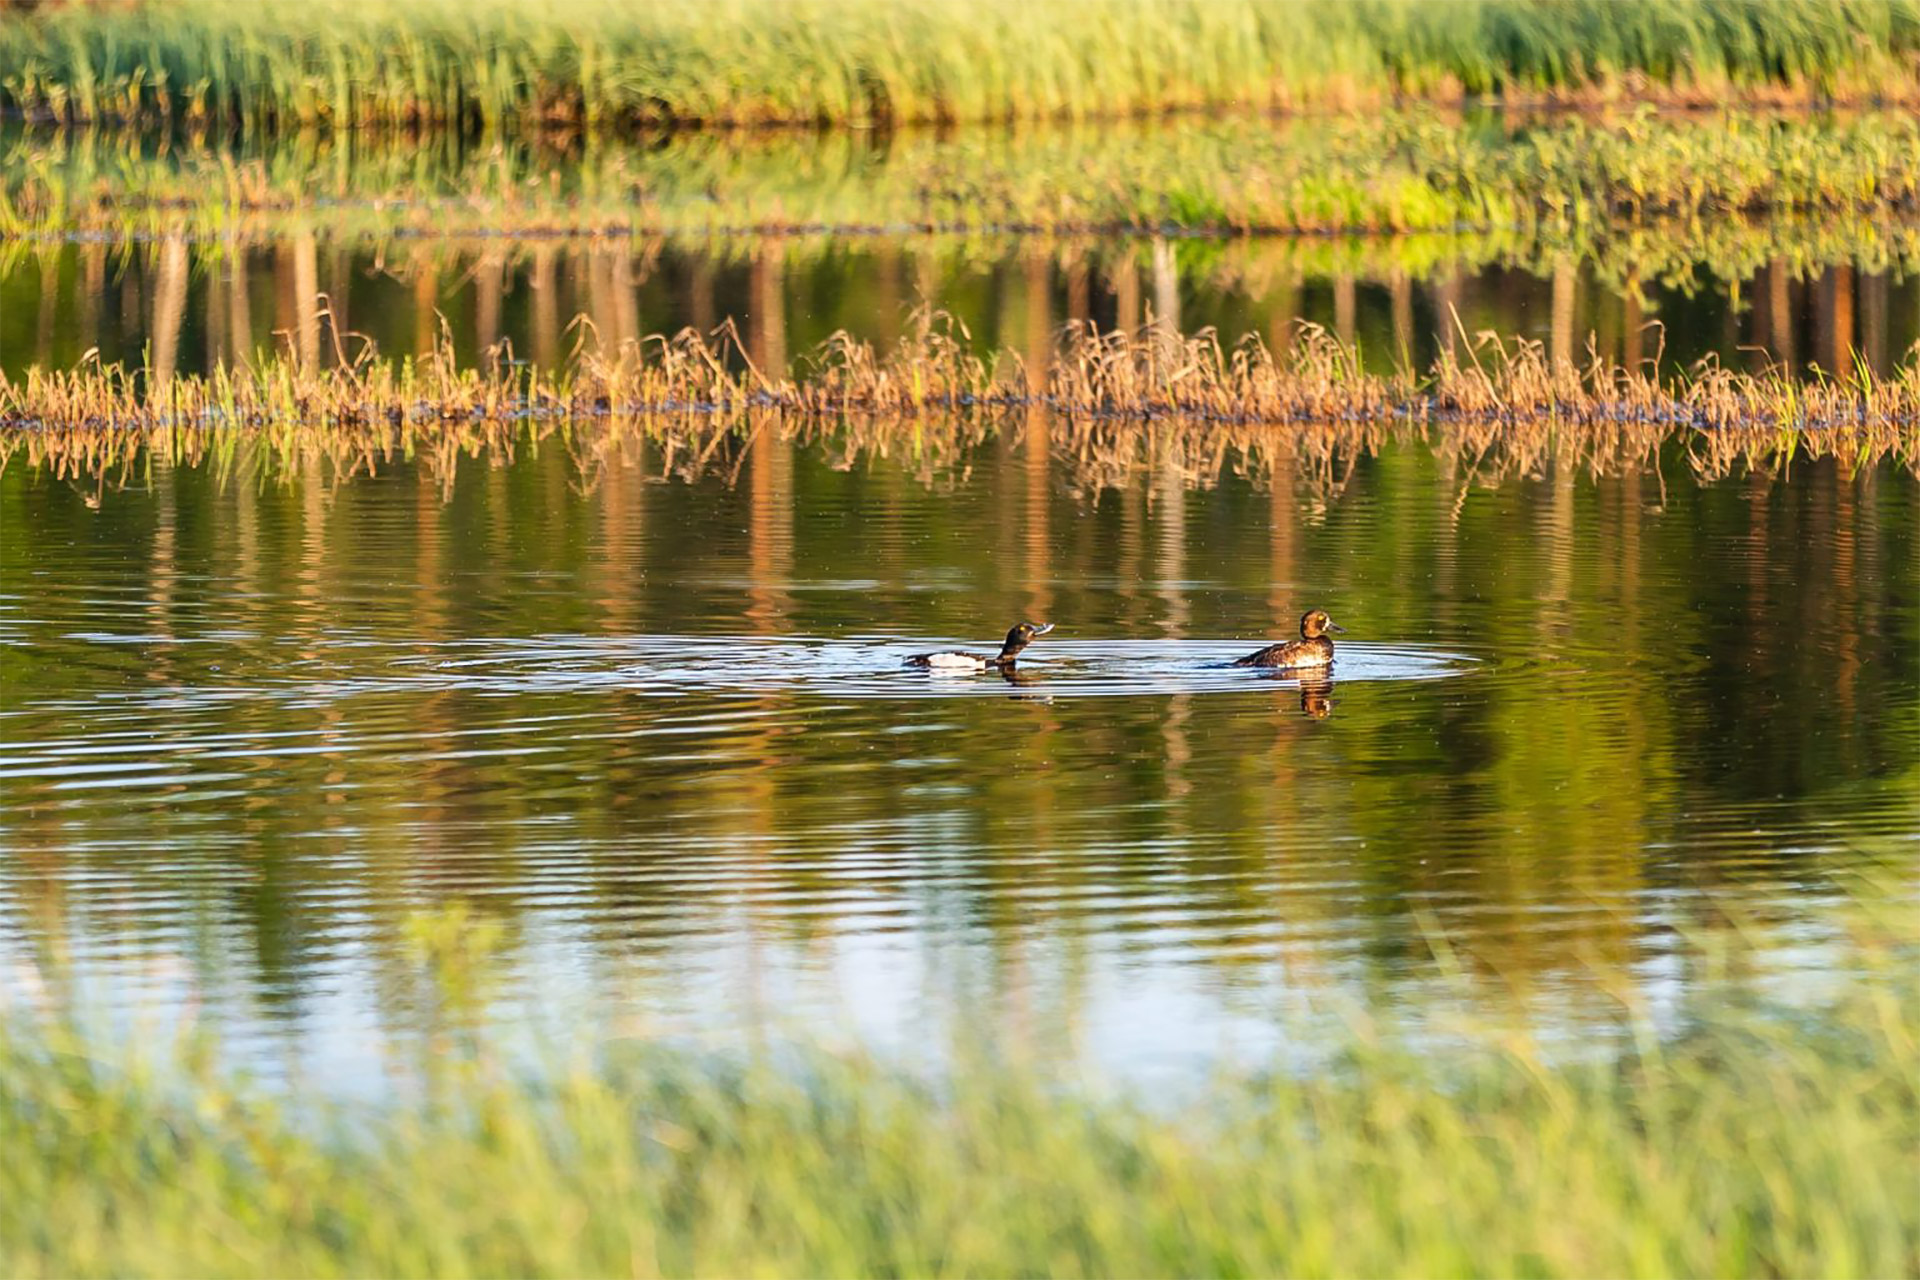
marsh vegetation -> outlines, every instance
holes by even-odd
[[[1920,17],[1912,0],[1781,0],[1762,6],[1735,0],[1576,0],[1544,6],[1504,0],[1433,6],[1402,0],[1107,0],[1070,13],[1003,0],[862,0],[853,4],[675,0],[640,7],[604,0],[530,6],[505,0],[318,0],[292,8],[223,0],[182,0],[165,6],[62,6],[0,26],[1,101],[16,112],[63,121],[186,119],[271,129],[296,124],[424,124],[474,131],[544,125],[852,124],[1119,116],[1211,108],[1353,107],[1406,97],[1600,100],[1649,95],[1679,102],[1887,100],[1914,96]]]
[[[653,234],[856,233],[881,228],[950,231],[1504,234],[1578,254],[1624,225],[1679,225],[1721,216],[1854,215],[1908,223],[1920,208],[1920,127],[1909,113],[1883,110],[1844,114],[1770,111],[1664,114],[1643,106],[1593,114],[1406,111],[1281,121],[1235,118],[1167,124],[918,130],[875,136],[661,134],[630,141],[604,135],[501,140],[481,147],[444,134],[425,145],[387,135],[342,137],[309,131],[269,145],[199,129],[172,139],[134,130],[14,130],[0,158],[0,229],[23,236],[86,230],[125,237],[430,227],[440,234]]]
[[[884,354],[842,335],[798,359],[798,375],[769,376],[732,331],[650,338],[588,357],[557,374],[526,367],[465,367],[445,348],[418,362],[360,358],[317,369],[294,360],[166,378],[107,365],[0,380],[0,472],[11,462],[105,484],[145,475],[153,454],[176,464],[243,453],[261,460],[323,459],[337,476],[373,471],[399,458],[492,455],[521,439],[563,434],[586,459],[632,436],[666,445],[666,468],[734,460],[759,432],[830,441],[847,457],[904,452],[926,466],[951,467],[979,439],[1036,429],[1089,476],[1127,474],[1171,440],[1205,472],[1235,459],[1285,457],[1328,478],[1391,434],[1420,438],[1474,459],[1491,483],[1549,457],[1603,471],[1650,463],[1671,440],[1705,477],[1790,467],[1796,458],[1832,457],[1855,473],[1890,461],[1920,476],[1920,367],[1910,361],[1884,379],[1863,362],[1847,376],[1808,384],[1783,369],[1757,376],[1709,367],[1675,383],[1590,353],[1582,365],[1552,359],[1540,343],[1505,344],[1494,334],[1462,343],[1425,373],[1369,374],[1354,351],[1320,329],[1304,329],[1279,359],[1255,336],[1229,351],[1213,335],[1125,334],[1071,326],[1037,369],[1013,352],[977,357],[942,316],[923,315],[913,335]]]

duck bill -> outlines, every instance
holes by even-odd
[[[1054,629],[1055,624],[1051,623],[1034,625],[1033,636],[1045,635]]]
[[[1338,634],[1346,634],[1347,629],[1340,625],[1329,621],[1326,626],[1327,631]]]

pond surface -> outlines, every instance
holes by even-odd
[[[0,474],[0,989],[28,1001],[65,984],[128,1024],[214,1023],[256,1064],[346,1088],[380,1088],[380,1045],[436,1030],[448,1014],[422,975],[410,914],[462,904],[504,930],[482,1017],[562,1044],[635,1032],[719,1039],[794,1033],[935,1059],[954,1042],[1074,1053],[1120,1075],[1176,1074],[1305,1047],[1302,1013],[1366,1005],[1429,1020],[1461,1005],[1511,1009],[1571,1036],[1611,1026],[1623,998],[1676,1018],[1698,962],[1689,935],[1739,911],[1754,960],[1820,981],[1844,974],[1814,919],[1850,876],[1920,870],[1920,486],[1910,472],[1812,465],[1704,484],[1672,447],[1655,468],[1599,477],[1553,462],[1489,482],[1418,442],[1390,442],[1337,486],[1166,464],[1090,485],[1036,425],[1013,422],[938,468],[759,433],[726,464],[686,479],[646,442],[583,465],[561,436],[437,474],[406,464],[332,483],[317,470],[155,466],[121,491],[13,465]],[[1222,666],[1318,606],[1349,628],[1329,684]],[[1009,678],[907,671],[904,654],[956,643],[988,648],[1020,618],[1055,621]]]

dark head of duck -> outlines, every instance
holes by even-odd
[[[1002,664],[1010,664],[1016,661],[1019,654],[1037,637],[1045,634],[1053,629],[1054,624],[1050,623],[1036,624],[1028,622],[1020,622],[1008,632],[1002,649],[995,660]]]
[[[1303,615],[1300,624],[1300,632],[1303,639],[1317,639],[1329,633],[1344,634],[1346,629],[1334,623],[1324,610],[1314,609]]]

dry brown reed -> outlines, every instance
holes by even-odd
[[[1213,334],[1119,333],[1069,326],[1044,370],[1009,352],[982,359],[955,322],[929,314],[890,352],[839,334],[781,376],[757,368],[733,329],[655,337],[581,357],[565,371],[530,370],[496,351],[486,367],[460,367],[447,347],[425,360],[380,361],[367,352],[322,368],[289,359],[173,379],[103,364],[0,380],[0,471],[16,459],[65,479],[102,485],[136,479],[154,458],[227,467],[318,460],[339,480],[411,459],[450,480],[460,457],[508,457],[519,442],[561,438],[577,457],[586,483],[634,440],[650,442],[662,475],[733,474],[743,462],[745,442],[762,430],[823,444],[840,466],[876,456],[908,462],[930,482],[953,471],[984,436],[1046,420],[1049,446],[1091,490],[1121,483],[1141,469],[1177,466],[1191,484],[1206,484],[1230,469],[1261,479],[1284,471],[1336,490],[1355,462],[1392,436],[1417,437],[1456,462],[1466,484],[1573,464],[1602,474],[1652,462],[1665,442],[1678,439],[1703,478],[1830,455],[1853,470],[1889,459],[1920,476],[1920,358],[1878,378],[1861,361],[1847,377],[1802,380],[1781,369],[1752,375],[1706,363],[1672,383],[1590,352],[1581,364],[1549,358],[1542,344],[1485,334],[1458,343],[1425,373],[1365,371],[1355,350],[1308,325],[1278,358],[1255,336],[1228,348]]]

